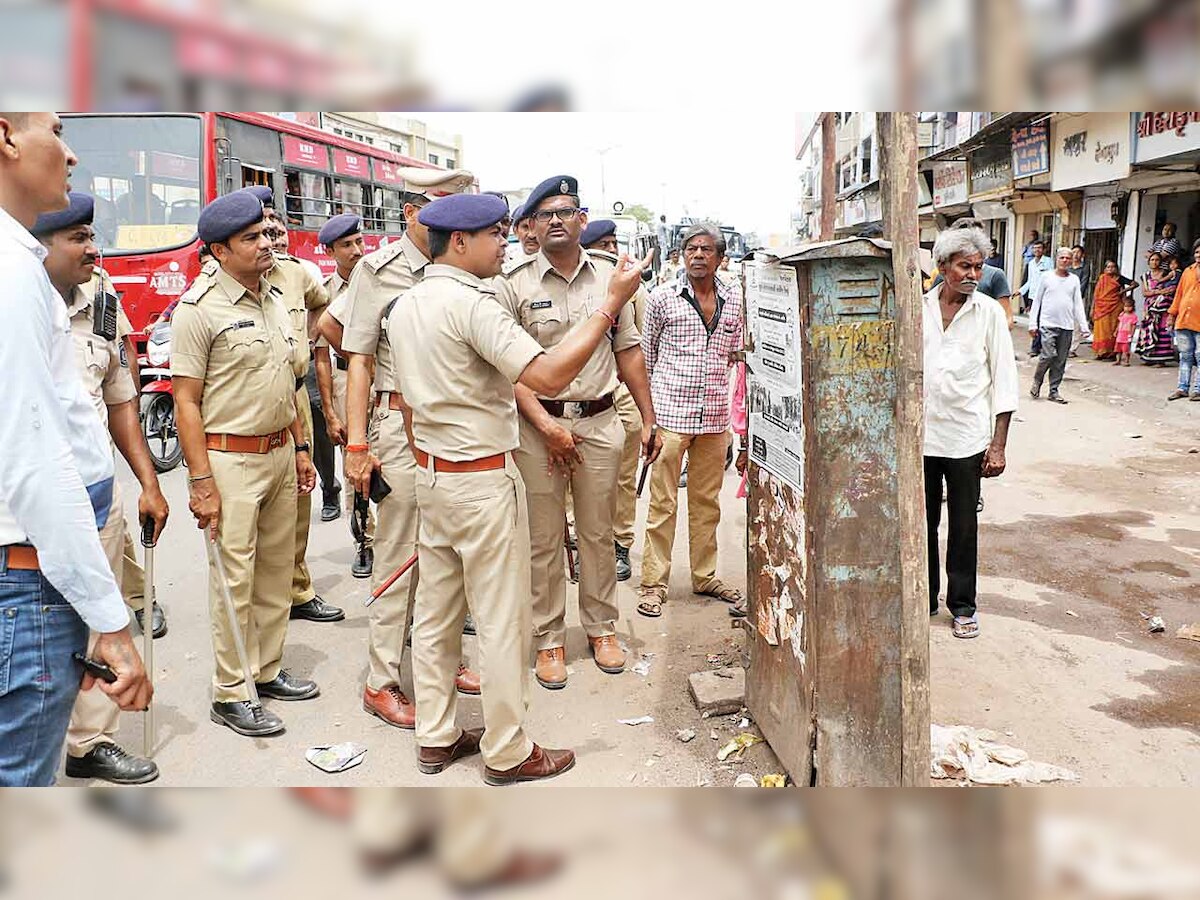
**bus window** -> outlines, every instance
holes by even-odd
[[[399,191],[388,189],[379,189],[381,199],[379,204],[382,211],[382,221],[379,228],[387,233],[394,234],[404,233],[403,205]]]
[[[64,136],[81,161],[72,177],[73,188],[95,196],[95,228],[99,244],[107,252],[146,252],[180,246],[194,240],[201,203],[200,161],[201,123],[197,116],[164,116],[79,115],[64,118]]]
[[[335,179],[333,197],[333,214],[352,213],[362,217],[365,222],[369,222],[370,215],[368,207],[370,196],[370,187],[361,183]]]
[[[290,170],[285,170],[286,182],[286,203],[289,225],[317,231],[330,216],[330,187],[328,178],[320,174]]]

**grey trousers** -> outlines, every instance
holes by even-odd
[[[1045,376],[1049,372],[1051,394],[1056,394],[1063,379],[1073,338],[1073,329],[1040,328],[1041,351],[1034,376],[1033,387],[1035,392],[1040,392]]]

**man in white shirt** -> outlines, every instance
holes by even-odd
[[[946,603],[953,617],[953,634],[960,638],[976,638],[977,510],[982,478],[1000,476],[1006,467],[1005,449],[1011,417],[1017,406],[1018,378],[1005,311],[998,302],[976,290],[989,246],[983,231],[975,229],[950,229],[940,235],[932,251],[944,281],[925,294],[923,314],[925,418],[924,466],[929,555],[930,613],[937,615],[940,574],[938,538],[944,479],[949,517]]]
[[[0,371],[5,373],[0,400],[0,623],[5,639],[5,690],[0,696],[0,786],[47,786],[53,783],[77,690],[98,684],[123,709],[144,710],[153,692],[131,636],[128,613],[100,542],[99,533],[110,511],[114,468],[107,434],[79,379],[66,308],[43,267],[46,250],[29,231],[40,214],[66,208],[69,172],[77,160],[61,138],[61,120],[51,112],[0,113],[0,322]],[[91,657],[113,668],[117,680],[109,685],[82,673],[72,656],[87,651],[89,627],[99,633]]]
[[[1076,325],[1086,340],[1090,338],[1079,278],[1069,271],[1072,259],[1071,248],[1063,247],[1056,252],[1056,266],[1054,270],[1043,275],[1034,295],[1030,316],[1030,335],[1040,339],[1041,349],[1030,392],[1031,397],[1038,399],[1047,371],[1050,376],[1050,401],[1065,405],[1068,401],[1059,394]]]

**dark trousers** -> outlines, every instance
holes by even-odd
[[[925,494],[927,521],[930,612],[936,613],[941,582],[938,532],[941,520],[942,486],[944,481],[946,489],[949,529],[946,558],[947,586],[946,604],[953,616],[973,616],[976,610],[977,551],[977,507],[980,496],[982,464],[984,454],[958,459],[924,456]]]
[[[336,475],[336,461],[334,448],[328,437],[327,426],[323,413],[316,378],[316,365],[311,363],[305,381],[313,419],[312,454],[313,463],[320,479],[324,505],[337,504],[341,486]]]
[[[1073,330],[1056,328],[1039,328],[1039,336],[1041,340],[1040,354],[1033,381],[1035,391],[1040,391],[1045,375],[1049,373],[1051,394],[1057,394],[1065,373],[1073,337]]]

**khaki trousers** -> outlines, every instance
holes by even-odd
[[[383,477],[392,490],[378,507],[374,550],[375,556],[371,587],[377,588],[416,552],[419,517],[416,490],[418,468],[409,446],[401,412],[392,410],[383,404],[376,408],[371,424],[369,438],[372,451],[381,461]],[[415,570],[410,570],[371,605],[368,612],[368,645],[369,665],[366,686],[373,691],[400,684],[399,667],[406,638],[404,631],[411,578]]]
[[[614,540],[624,548],[631,548],[635,539],[636,511],[636,486],[641,447],[642,417],[635,401],[626,386],[622,384],[617,389],[615,396],[617,413],[624,430],[624,441],[618,475],[613,522]]]
[[[651,496],[647,520],[641,582],[644,587],[669,587],[671,563],[676,527],[680,472],[684,453],[689,457],[689,473],[687,486],[689,550],[693,591],[708,590],[716,582],[717,530],[720,519],[720,494],[729,439],[728,432],[694,435],[673,432],[660,427],[659,432],[663,442],[661,454],[651,469]]]
[[[122,565],[122,576],[119,582],[127,606],[134,611],[141,611],[144,607],[145,584],[144,579],[144,570],[138,560],[140,541],[136,543],[127,525],[125,526]]]
[[[79,692],[72,713],[67,734],[67,753],[73,757],[82,757],[103,742],[113,742],[119,726],[120,708],[97,687]],[[112,504],[106,525],[99,532],[101,542],[118,587],[123,588],[123,559],[128,532],[118,483],[114,481]],[[97,633],[90,632],[87,652],[90,656],[97,639]]]
[[[288,588],[293,579],[296,529],[297,489],[294,448],[289,442],[264,454],[209,451],[209,460],[222,505],[217,551],[221,555],[256,684],[273,680],[279,673],[290,610]],[[249,698],[225,608],[217,584],[217,573],[210,567],[210,616],[215,663],[213,702],[245,701]]]
[[[583,438],[579,450],[584,462],[577,465],[569,480],[574,503],[576,536],[579,549],[579,605],[581,622],[589,638],[615,634],[615,624],[619,614],[616,598],[616,578],[613,545],[613,515],[618,473],[624,444],[624,431],[615,412],[611,409],[595,416],[577,420],[557,419],[557,423]],[[533,617],[534,641],[538,650],[565,646],[566,584],[563,555],[565,499],[569,479],[559,469],[548,475],[548,459],[543,438],[537,430],[522,418],[520,424],[520,447],[514,455],[526,487],[530,521]]]
[[[435,473],[430,469],[419,470],[416,491],[420,514],[420,573],[414,613],[413,668],[416,710],[416,738],[419,746],[444,747],[453,744],[462,733],[456,722],[458,696],[454,683],[462,649],[462,627],[468,607],[475,618],[485,732],[480,746],[485,765],[502,771],[517,766],[531,755],[533,746],[523,727],[529,699],[531,624],[530,614],[529,517],[525,488],[516,464],[509,458],[504,469],[477,473]]]
[[[332,398],[334,409],[340,419],[346,424],[347,382],[346,372],[338,369],[335,362],[332,366]],[[345,454],[343,448],[340,454],[342,462],[342,480],[345,487],[343,494],[343,503],[345,512],[352,514],[353,510],[354,491],[350,488],[345,473]],[[374,510],[368,505],[368,517],[366,533],[366,547],[372,547],[374,543],[376,524]],[[372,418],[368,410],[367,420],[369,424]]]
[[[387,856],[404,852],[428,833],[433,832],[438,861],[444,875],[460,886],[477,884],[498,874],[514,854],[513,828],[504,826],[495,793],[480,789],[449,788],[436,791],[413,788],[358,788],[355,793],[353,826],[358,846],[364,851]]]
[[[306,562],[306,556],[311,522],[312,494],[305,494],[297,496],[294,544],[294,563],[291,588],[291,602],[293,606],[301,605],[313,599],[316,594]],[[300,417],[304,441],[312,445],[313,425],[311,409],[306,388],[302,387],[296,394],[296,404]]]

